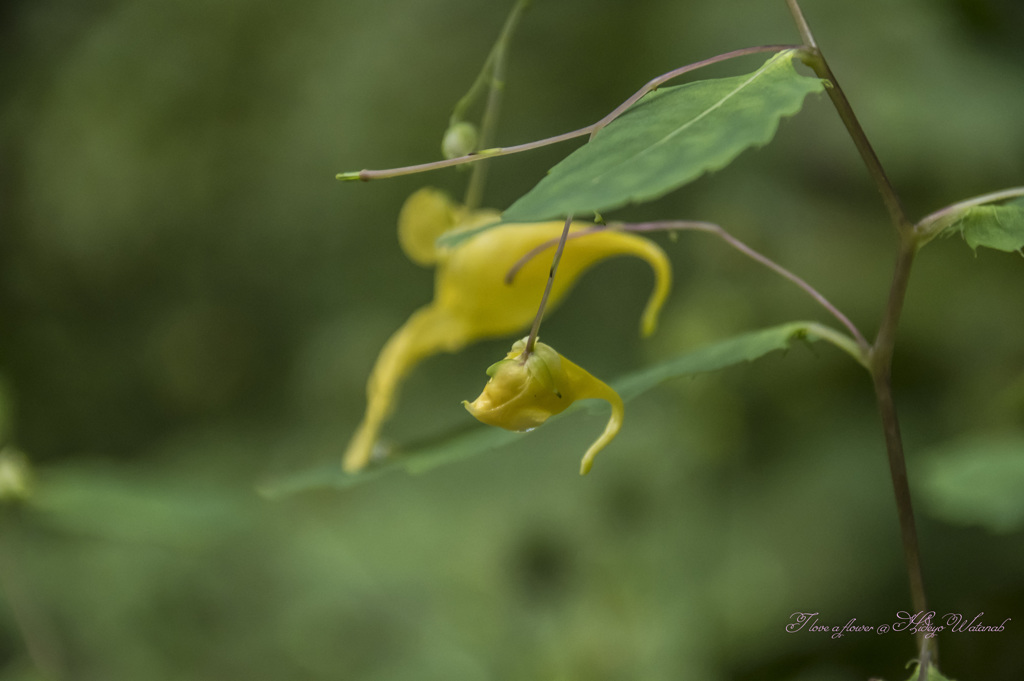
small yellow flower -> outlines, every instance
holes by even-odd
[[[442,234],[497,222],[501,216],[493,210],[468,211],[436,189],[424,188],[407,198],[399,217],[399,241],[406,255],[419,265],[436,265],[434,301],[416,311],[383,347],[367,382],[367,410],[345,452],[343,464],[346,471],[358,471],[367,465],[382,426],[393,409],[401,382],[420,361],[439,352],[456,352],[475,341],[523,333],[532,323],[546,283],[554,246],[525,263],[510,284],[504,277],[526,253],[558,238],[565,223],[554,222],[502,225],[468,238],[452,248],[439,248],[435,243]],[[633,255],[650,263],[655,275],[655,286],[640,321],[644,336],[654,332],[658,315],[671,286],[671,269],[667,256],[657,244],[639,235],[612,230],[600,230],[571,239],[566,246],[549,300],[548,309],[555,307],[584,272],[602,260],[621,255]],[[574,225],[574,233],[592,225]]]
[[[546,344],[536,342],[532,353],[524,357],[527,338],[515,342],[506,357],[486,370],[490,378],[480,396],[473,402],[464,401],[463,405],[476,418],[486,424],[514,431],[529,431],[544,423],[550,417],[560,413],[577,400],[594,398],[607,400],[613,409],[604,433],[589,447],[582,460],[580,472],[582,476],[589,472],[596,454],[616,436],[623,422],[624,406],[620,397],[612,388],[560,354]]]

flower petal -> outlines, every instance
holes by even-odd
[[[542,247],[553,248],[565,225],[561,222],[502,225],[469,238],[450,250],[436,248],[436,238],[446,231],[472,228],[498,220],[496,210],[467,211],[438,189],[424,188],[409,196],[399,216],[399,240],[408,258],[421,265],[437,264],[434,302],[416,311],[382,348],[367,384],[367,410],[346,450],[343,465],[346,471],[358,471],[367,465],[383,424],[394,409],[401,383],[422,359],[441,352],[456,352],[475,341],[521,333],[531,325],[548,278],[550,259],[547,248],[522,266],[510,284],[504,279],[525,254]],[[662,248],[642,236],[579,224],[573,228],[577,235],[567,243],[547,307],[552,310],[567,294],[577,279],[596,264],[616,255],[634,255],[649,263],[655,273],[655,286],[641,318],[642,334],[649,335],[657,326],[657,317],[671,287],[671,266]],[[548,417],[535,409],[516,422],[523,427],[534,428]],[[550,381],[538,374],[537,379],[564,397],[564,390],[555,377]],[[606,395],[596,395],[613,403],[613,421],[616,403]],[[551,403],[549,416],[558,405],[560,401]]]
[[[594,398],[608,401],[612,408],[611,416],[602,434],[588,449],[581,462],[581,475],[588,473],[598,452],[614,439],[623,424],[624,406],[619,395],[605,383],[555,351],[548,345],[537,342],[533,353],[524,359],[521,355],[525,349],[525,339],[516,343],[506,359],[491,367],[488,372],[490,378],[479,397],[473,402],[462,402],[467,410],[476,418],[486,424],[514,431],[530,430],[542,424],[550,417],[562,412],[577,400]]]

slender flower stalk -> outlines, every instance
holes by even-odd
[[[566,219],[562,232],[557,242],[557,246],[554,254],[545,289],[540,301],[536,315],[524,348],[523,354],[526,359],[533,352],[539,331],[540,326],[554,283],[557,269],[566,245],[573,219],[571,214]]]
[[[460,101],[453,113],[453,119],[462,113],[462,109],[469,105],[475,97],[476,90],[486,85],[488,89],[488,95],[481,123],[479,147],[485,148],[491,145],[496,130],[505,84],[507,60],[511,39],[522,17],[532,0],[518,0],[508,17],[479,77],[471,90],[464,99]],[[474,165],[467,188],[464,203],[468,210],[475,210],[481,206],[488,165],[487,161]]]

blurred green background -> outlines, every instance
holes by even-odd
[[[569,415],[503,449],[417,477],[394,475],[348,491],[322,490],[271,502],[257,494],[259,484],[338,459],[364,406],[364,384],[379,346],[431,293],[431,273],[407,262],[395,243],[395,220],[403,197],[427,183],[461,194],[468,175],[455,170],[367,184],[337,184],[334,173],[434,160],[451,106],[472,82],[511,4],[458,0],[244,2],[240,0],[36,0],[7,3],[0,14],[0,487],[16,477],[23,452],[34,482],[28,501],[0,506],[0,679],[357,679],[361,680],[900,679],[915,649],[908,635],[826,637],[783,630],[795,611],[819,611],[824,622],[890,623],[910,602],[883,444],[866,375],[832,347],[796,348],[745,367],[668,385],[629,404],[624,430],[585,480],[576,475],[579,456],[603,425],[602,416]],[[1016,679],[1024,665],[1024,546],[1019,498],[1024,438],[1024,264],[1017,254],[972,251],[953,238],[928,246],[916,265],[896,358],[896,388],[918,508],[925,576],[933,609],[1010,622],[1003,633],[941,635],[943,669],[958,679]],[[1024,9],[1014,0],[807,1],[803,9],[912,216],[1024,180]],[[775,143],[664,199],[611,217],[714,220],[812,282],[872,335],[884,304],[895,241],[880,202],[826,97],[783,124]],[[798,41],[782,0],[714,2],[536,0],[515,40],[498,143],[526,142],[593,123],[655,74],[738,47]],[[592,372],[608,379],[733,333],[820,313],[800,292],[705,236],[662,241],[676,266],[677,283],[657,336],[641,343],[634,330],[652,279],[644,264],[625,260],[601,264],[545,324],[544,338]],[[475,397],[508,339],[426,361],[409,381],[386,437],[401,444],[437,437],[468,423],[458,400]],[[485,203],[506,207],[573,146],[569,145],[494,162]],[[752,71],[755,60],[712,68],[710,76]]]

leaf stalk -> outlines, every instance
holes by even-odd
[[[507,147],[484,148],[467,155],[450,159],[388,169],[374,170],[366,169],[359,171],[338,173],[335,178],[340,181],[365,181],[390,178],[426,172],[469,163],[475,163],[489,159],[529,151],[584,136],[592,137],[602,128],[606,126],[642,97],[670,80],[703,67],[744,56],[766,52],[778,52],[790,49],[800,49],[802,46],[788,45],[768,45],[740,49],[712,57],[668,72],[651,80],[609,114],[596,123],[573,131],[536,141]]]
[[[715,223],[699,221],[656,221],[654,222],[628,223],[613,222],[606,226],[600,226],[566,235],[566,239],[582,238],[599,231],[610,229],[633,232],[670,231],[699,231],[715,235],[736,250],[771,270],[800,288],[834,317],[850,332],[851,338],[841,334],[835,334],[827,339],[848,353],[861,365],[868,369],[868,358],[871,346],[853,322],[822,294],[802,278],[764,255],[756,251]],[[505,275],[505,284],[511,284],[519,270],[534,257],[550,248],[557,240],[552,240],[539,245],[522,256]],[[845,340],[840,341],[834,336],[841,336]]]
[[[918,240],[919,245],[923,245],[954,223],[968,210],[975,207],[1008,200],[1024,196],[1024,187],[1015,187],[974,197],[948,206],[932,213],[921,219],[914,227],[914,232]]]

